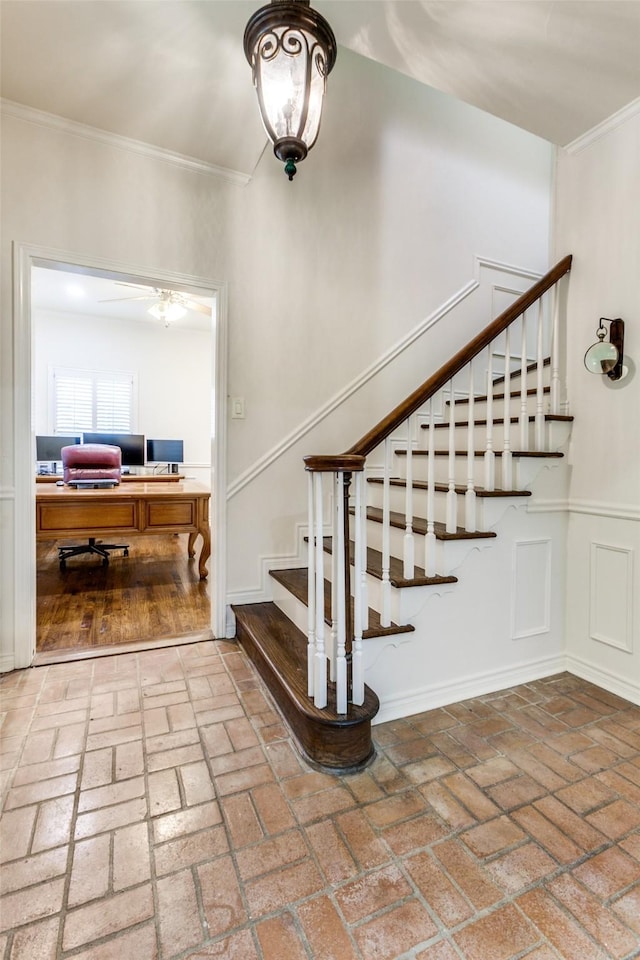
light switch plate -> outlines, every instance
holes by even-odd
[[[243,397],[231,397],[231,419],[245,419],[245,402]]]

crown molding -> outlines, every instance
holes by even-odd
[[[571,155],[579,153],[610,133],[634,117],[640,115],[640,96],[591,129],[562,148],[567,153]]]
[[[31,123],[94,142],[168,164],[190,172],[219,178],[239,186],[245,186],[251,179],[251,175],[219,166],[160,147],[116,134],[9,100],[0,99],[0,113],[5,116]]]

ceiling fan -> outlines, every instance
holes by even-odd
[[[133,284],[116,281],[116,284],[135,289],[149,291],[143,295],[118,298],[110,298],[98,302],[113,302],[131,300],[157,300],[147,311],[159,320],[163,320],[166,326],[185,315],[188,309],[211,316],[211,308],[177,291]]]

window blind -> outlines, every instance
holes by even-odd
[[[131,433],[133,429],[134,378],[132,373],[114,372],[96,372],[56,368],[53,373],[53,427],[55,433],[70,434],[92,430]]]

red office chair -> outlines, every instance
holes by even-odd
[[[120,484],[121,468],[121,449],[117,446],[105,444],[75,444],[62,447],[61,454],[63,469],[63,479],[66,484],[80,483],[93,480],[98,481],[112,481],[114,485]],[[120,544],[105,544],[91,536],[87,544],[62,546],[58,547],[59,555],[60,569],[65,570],[66,560],[72,557],[86,553],[95,554],[101,557],[104,567],[109,564],[109,551],[123,549],[124,556],[128,556],[128,545]]]

